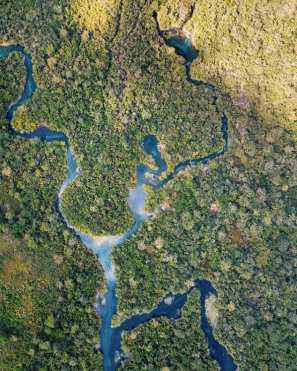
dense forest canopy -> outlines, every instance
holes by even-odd
[[[147,210],[161,210],[143,225],[139,233],[113,252],[117,281],[118,312],[113,319],[114,326],[133,314],[152,310],[168,292],[184,292],[196,278],[210,279],[219,295],[209,308],[215,314],[214,331],[216,337],[228,350],[241,370],[294,370],[296,361],[296,276],[297,216],[296,27],[297,5],[294,1],[220,0],[215,2],[187,0],[134,1],[126,0],[101,1],[89,0],[11,0],[0,5],[0,44],[21,44],[32,57],[33,75],[37,88],[32,98],[16,111],[12,124],[18,131],[29,132],[42,125],[67,134],[82,173],[63,194],[62,207],[70,222],[83,231],[101,236],[123,233],[133,221],[127,203],[129,189],[136,185],[135,170],[139,163],[155,165],[140,145],[145,135],[152,134],[158,138],[161,152],[170,172],[181,161],[206,155],[223,147],[220,123],[221,112],[225,112],[229,125],[229,149],[224,156],[197,167],[188,168],[159,191],[148,188]],[[94,310],[95,294],[105,292],[105,283],[101,267],[95,256],[88,252],[74,233],[67,228],[56,207],[57,193],[67,173],[64,144],[17,138],[10,133],[6,116],[7,109],[21,94],[25,83],[26,73],[21,55],[15,52],[0,61],[0,309],[0,370],[52,369],[57,370],[93,370],[102,368],[102,356],[98,349],[98,329],[101,324]],[[216,370],[218,366],[210,356],[199,322],[199,293],[193,291],[177,322],[159,318],[123,335],[123,350],[129,357],[121,367],[125,370]],[[215,86],[218,110],[213,104],[213,91],[204,85],[195,86],[186,79],[184,59],[165,43],[157,28],[165,31],[173,29],[187,36],[199,53],[191,65],[191,77]]]

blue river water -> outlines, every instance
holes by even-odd
[[[167,171],[167,163],[163,160],[158,147],[159,143],[156,137],[152,135],[145,136],[142,143],[142,147],[145,153],[151,155],[158,169],[152,169],[143,164],[138,165],[136,170],[137,185],[129,192],[128,205],[134,217],[134,222],[126,232],[117,236],[94,236],[83,233],[69,222],[63,212],[61,202],[63,193],[67,188],[81,173],[67,137],[63,132],[52,131],[42,124],[31,132],[20,132],[14,129],[12,121],[17,109],[28,102],[37,88],[34,80],[31,56],[25,50],[21,45],[1,45],[0,50],[0,59],[6,58],[12,53],[17,52],[23,56],[26,70],[26,80],[23,92],[16,102],[12,103],[7,110],[6,117],[8,121],[8,130],[15,135],[24,139],[38,139],[50,142],[61,141],[65,143],[68,174],[59,191],[57,205],[60,213],[67,227],[73,230],[80,238],[83,244],[98,257],[103,268],[106,281],[106,292],[104,296],[97,296],[96,310],[102,321],[100,332],[100,346],[103,354],[105,371],[116,370],[124,357],[121,351],[121,337],[123,332],[132,330],[156,317],[164,316],[172,320],[178,319],[189,294],[195,288],[200,290],[201,328],[207,338],[210,354],[218,363],[222,371],[233,371],[237,368],[232,357],[228,353],[225,347],[215,340],[212,327],[206,315],[206,299],[211,295],[217,295],[216,291],[208,280],[196,280],[192,287],[184,293],[170,295],[172,299],[170,304],[166,304],[166,297],[151,312],[132,316],[123,322],[117,327],[112,327],[112,318],[117,311],[116,280],[111,254],[113,248],[122,244],[136,234],[144,221],[153,216],[145,211],[145,204],[146,194],[144,190],[144,185],[149,185],[155,188],[161,188],[181,171],[187,167],[206,163],[210,160],[223,155],[228,147],[228,121],[225,114],[221,113],[221,132],[225,143],[222,149],[203,157],[183,161],[175,166],[174,171],[161,180],[158,179]],[[190,64],[198,55],[190,40],[176,35],[171,38],[166,38],[164,33],[159,30],[160,36],[164,38],[166,44],[175,48],[177,54],[181,55],[187,60],[185,65],[187,80],[196,85],[205,85],[215,92],[214,87],[210,84],[191,79],[190,70]],[[218,111],[217,97],[214,93],[213,103]]]

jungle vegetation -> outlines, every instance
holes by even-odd
[[[212,92],[202,87],[195,87],[186,82],[183,60],[160,39],[152,13],[156,11],[161,29],[182,28],[191,38],[199,53],[191,68],[193,77],[210,82],[217,87],[219,108],[228,115],[230,148],[224,157],[203,166],[187,170],[157,193],[149,189],[148,208],[152,210],[161,205],[163,210],[145,224],[139,234],[113,253],[118,281],[117,289],[119,313],[114,319],[115,324],[134,313],[151,310],[167,292],[183,291],[196,278],[208,278],[218,291],[216,336],[232,355],[242,370],[296,370],[296,315],[294,311],[296,294],[297,199],[296,120],[296,4],[290,1],[220,0],[215,2],[184,0],[137,1],[123,0],[104,2],[92,0],[13,0],[0,3],[0,43],[16,43],[24,46],[33,57],[34,77],[38,88],[29,103],[17,112],[13,124],[19,130],[31,130],[40,124],[67,133],[83,173],[63,196],[63,209],[73,225],[98,235],[122,233],[133,221],[126,202],[129,189],[135,185],[135,167],[139,162],[151,163],[140,147],[145,134],[154,134],[160,141],[162,154],[171,170],[180,160],[201,156],[221,148],[220,117],[212,105]],[[25,72],[21,58],[17,54],[0,61],[0,275],[1,279],[0,342],[0,368],[4,370],[43,369],[101,369],[101,356],[98,350],[98,328],[100,324],[93,307],[96,292],[105,290],[103,276],[96,258],[87,252],[75,235],[65,227],[55,206],[59,187],[66,174],[65,145],[22,140],[9,135],[5,114],[8,107],[19,95],[24,84]],[[123,369],[145,369],[178,370],[193,353],[190,369],[215,368],[199,326],[199,306],[196,292],[184,309],[180,320],[175,323],[160,319],[142,326],[124,337],[125,350],[129,356]]]

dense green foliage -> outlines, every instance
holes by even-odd
[[[219,370],[216,364],[209,356],[206,341],[204,336],[200,329],[199,296],[198,292],[194,291],[189,296],[188,301],[182,311],[181,318],[176,321],[172,321],[162,318],[155,319],[148,323],[141,326],[135,330],[124,335],[124,345],[123,350],[127,352],[128,359],[122,368],[124,370],[159,370],[164,371],[173,370],[210,371]]]
[[[164,0],[158,13],[159,21],[162,29],[183,26],[183,30],[190,34],[194,43],[200,51],[200,58],[195,61],[192,67],[194,77],[214,81],[216,86],[228,91],[232,97],[233,103],[243,110],[255,109],[266,125],[274,122],[283,127],[296,132],[297,113],[295,108],[297,99],[296,84],[296,30],[297,5],[295,1],[285,0],[219,0],[212,2],[205,0],[198,2],[194,0]]]
[[[144,158],[140,144],[144,136],[150,133],[154,134],[161,140],[164,150],[164,155],[171,168],[180,160],[205,154],[221,146],[219,117],[211,104],[213,96],[199,88],[194,87],[185,81],[182,64],[177,63],[179,59],[168,54],[167,50],[158,40],[158,34],[152,14],[154,7],[145,10],[125,1],[122,11],[122,22],[110,46],[113,56],[110,62],[106,44],[102,42],[102,35],[85,36],[71,17],[66,3],[50,12],[41,7],[40,14],[35,12],[36,22],[27,24],[29,34],[34,36],[38,49],[32,47],[32,42],[26,39],[27,35],[18,32],[13,36],[33,54],[34,74],[38,89],[28,104],[17,112],[13,125],[20,130],[29,130],[43,123],[54,129],[63,130],[69,137],[84,174],[65,192],[63,207],[68,218],[76,225],[99,234],[123,232],[133,220],[126,204],[129,186],[133,186],[136,165]],[[12,31],[8,20],[3,26],[2,35],[8,38]],[[132,14],[140,11],[137,24]]]
[[[192,67],[192,75],[219,86],[219,105],[229,118],[230,150],[224,157],[205,166],[188,170],[157,193],[150,190],[149,209],[162,205],[163,210],[144,225],[140,233],[114,253],[118,282],[119,312],[114,321],[118,323],[132,313],[151,310],[167,292],[183,290],[196,278],[208,278],[220,293],[216,305],[219,312],[215,336],[226,347],[242,370],[296,370],[296,315],[294,311],[296,294],[297,184],[296,144],[291,133],[280,127],[294,129],[296,118],[294,80],[294,14],[296,7],[291,1],[199,1],[199,6],[193,1],[114,1],[100,4],[94,0],[22,0],[10,0],[0,5],[0,43],[19,43],[33,56],[34,75],[38,88],[31,101],[17,112],[13,125],[20,130],[31,130],[41,123],[67,133],[83,173],[63,195],[63,208],[72,224],[99,235],[122,232],[133,221],[126,203],[129,187],[135,186],[135,167],[140,162],[152,163],[145,157],[140,144],[145,134],[155,134],[161,143],[161,151],[170,169],[181,160],[206,154],[221,147],[220,120],[212,105],[212,96],[208,90],[186,83],[183,61],[160,41],[152,13],[157,10],[161,28],[182,27],[189,32],[201,55]],[[102,355],[96,351],[99,321],[92,309],[96,290],[103,290],[103,278],[97,260],[86,251],[76,237],[65,227],[55,207],[58,189],[66,174],[65,147],[61,144],[16,139],[8,134],[4,117],[7,106],[19,96],[24,82],[24,67],[19,55],[11,55],[6,61],[0,60],[0,273],[1,369],[99,369]],[[205,340],[199,328],[199,307],[197,294],[193,294],[180,320],[175,323],[162,319],[146,324],[125,337],[125,351],[131,354],[123,369],[215,369],[216,365],[208,357]]]
[[[29,141],[13,138],[3,126],[0,131],[0,283],[0,370],[46,369],[61,369],[69,365],[81,369],[94,369],[100,365],[101,357],[95,349],[98,345],[98,330],[99,322],[94,313],[94,294],[103,282],[102,275],[97,260],[82,247],[78,240],[65,226],[55,208],[57,192],[66,172],[65,149],[61,144],[46,144],[39,141]],[[1,88],[5,88],[5,94],[1,95],[1,113],[5,112],[9,103],[16,99],[24,81],[22,61],[14,55],[5,62],[1,61],[3,69]]]
[[[118,277],[119,312],[117,321],[131,314],[153,306],[169,291],[184,290],[188,282],[198,278],[208,278],[219,292],[219,317],[215,335],[229,350],[242,369],[279,369],[294,370],[296,355],[296,317],[294,310],[296,291],[295,283],[297,230],[296,209],[297,205],[296,158],[296,143],[290,141],[290,136],[279,127],[267,132],[251,119],[253,126],[245,135],[244,143],[234,140],[232,153],[209,165],[186,172],[162,191],[159,197],[168,209],[146,224],[138,236],[114,253]]]
[[[25,70],[23,65],[21,56],[16,53],[11,55],[6,59],[0,59],[0,72],[1,70],[0,79],[0,124],[1,126],[6,124],[5,118],[6,112],[10,104],[16,100],[21,93],[25,80]]]
[[[0,242],[0,275],[1,279],[0,341],[1,355],[0,368],[4,370],[19,369],[61,369],[69,364],[83,369],[95,369],[100,363],[100,354],[93,348],[98,345],[97,329],[99,324],[93,309],[94,294],[103,282],[97,260],[84,249],[74,235],[67,230],[55,208],[58,187],[64,174],[64,148],[60,145],[54,145],[37,142],[28,142],[11,137],[1,128],[0,137],[1,178],[0,187],[0,225],[1,229]]]

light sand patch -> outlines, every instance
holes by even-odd
[[[214,295],[210,295],[206,300],[206,315],[213,328],[215,328],[217,323],[218,317],[218,311],[216,307],[216,296]]]

